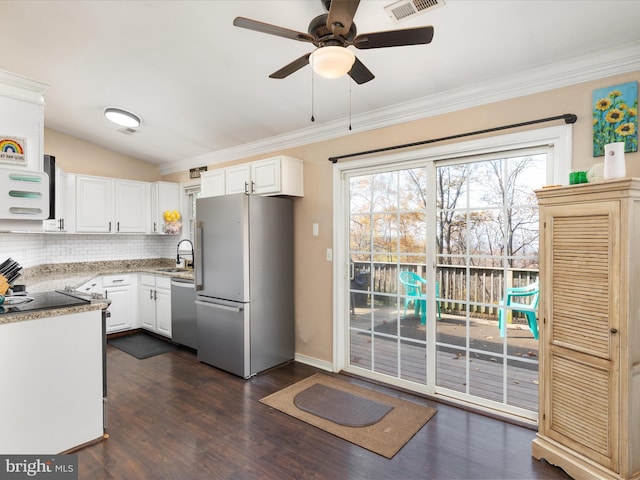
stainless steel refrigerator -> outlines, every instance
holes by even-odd
[[[294,355],[293,258],[293,203],[291,199],[238,194],[197,199],[196,209],[195,277],[197,316],[197,353],[199,361],[245,378],[292,359]]]

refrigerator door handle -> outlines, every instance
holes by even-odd
[[[203,222],[196,222],[195,243],[195,255],[194,264],[195,282],[195,286],[196,292],[203,289],[202,269],[203,269],[202,261],[203,263],[203,240]]]
[[[236,307],[219,304],[210,302],[196,300],[194,304],[205,307],[209,307],[227,311],[238,312],[239,312],[243,311],[243,307]]]

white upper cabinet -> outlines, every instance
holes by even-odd
[[[303,165],[302,161],[288,157],[281,156],[251,163],[251,176],[252,186],[251,193],[262,195],[278,195],[303,196]]]
[[[98,233],[111,233],[113,225],[113,180],[108,178],[76,175],[76,231],[83,233],[89,232]]]
[[[112,178],[76,175],[76,231],[83,233],[145,233],[149,218],[148,186],[146,182],[111,179]]]
[[[246,193],[251,193],[251,169],[249,164],[242,164],[236,166],[225,168],[225,194]]]
[[[149,214],[149,184],[145,182],[134,181],[114,180],[115,202],[115,215],[114,220],[116,233],[145,233],[147,229]]]
[[[0,138],[0,141],[5,140],[21,147],[17,149],[13,149],[0,152],[0,161],[3,166],[43,172],[43,156],[44,102],[43,93],[47,90],[48,85],[8,72],[0,70],[0,135],[10,136]]]
[[[272,195],[303,196],[303,161],[294,158],[285,156],[279,156],[273,158],[237,165],[221,169],[214,170],[201,174],[201,196],[206,197],[226,194],[243,193],[261,195]]]
[[[179,194],[179,184],[168,182],[155,182],[150,185],[151,199],[151,223],[149,229],[150,233],[164,233],[163,227],[164,223],[163,213],[168,210],[179,210],[180,201]]]
[[[224,195],[225,193],[225,183],[226,173],[224,169],[219,169],[210,171],[201,172],[201,190],[200,197],[210,197]]]

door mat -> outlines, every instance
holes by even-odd
[[[362,427],[372,425],[378,422],[394,408],[393,406],[367,399],[367,398],[327,386],[320,383],[316,383],[294,396],[294,403],[296,407],[307,412],[341,425],[353,427]]]
[[[261,399],[261,402],[298,419],[387,458],[392,458],[426,423],[436,413],[436,409],[381,393],[323,374],[316,374],[303,380]],[[348,408],[352,408],[359,404],[362,408],[375,410],[379,419],[370,425],[362,426],[348,426],[332,420],[328,414],[324,418],[323,414],[332,409],[339,410],[333,402],[337,398],[345,402]],[[308,397],[322,391],[325,403],[317,399],[313,401],[313,407],[309,407]],[[357,423],[363,419],[360,411],[352,419],[339,418],[340,422]],[[296,398],[301,399],[307,410],[296,407]],[[382,416],[380,406],[388,411]],[[320,385],[329,389],[318,389],[315,385]],[[313,409],[320,415],[305,411]],[[304,392],[313,387],[310,393]],[[333,390],[340,391],[336,395]],[[371,420],[371,415],[365,415]]]
[[[174,350],[176,346],[170,342],[142,333],[123,336],[108,340],[109,344],[139,359],[144,359]]]

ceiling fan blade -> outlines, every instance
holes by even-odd
[[[288,76],[307,65],[309,62],[310,52],[300,57],[277,71],[273,73],[268,77],[278,79],[282,79]]]
[[[355,61],[351,69],[348,73],[351,78],[358,84],[362,84],[367,82],[375,78],[371,71],[356,57]]]
[[[357,49],[368,49],[411,45],[426,44],[431,43],[434,33],[434,28],[431,26],[414,28],[379,32],[369,33],[359,35],[354,39],[353,44]]]
[[[242,28],[286,38],[300,41],[313,43],[316,40],[312,36],[306,33],[296,31],[273,25],[242,17],[236,17],[233,22],[233,25]]]
[[[336,35],[342,35],[348,33],[353,22],[353,19],[359,4],[361,0],[331,0],[326,26],[331,31]]]

